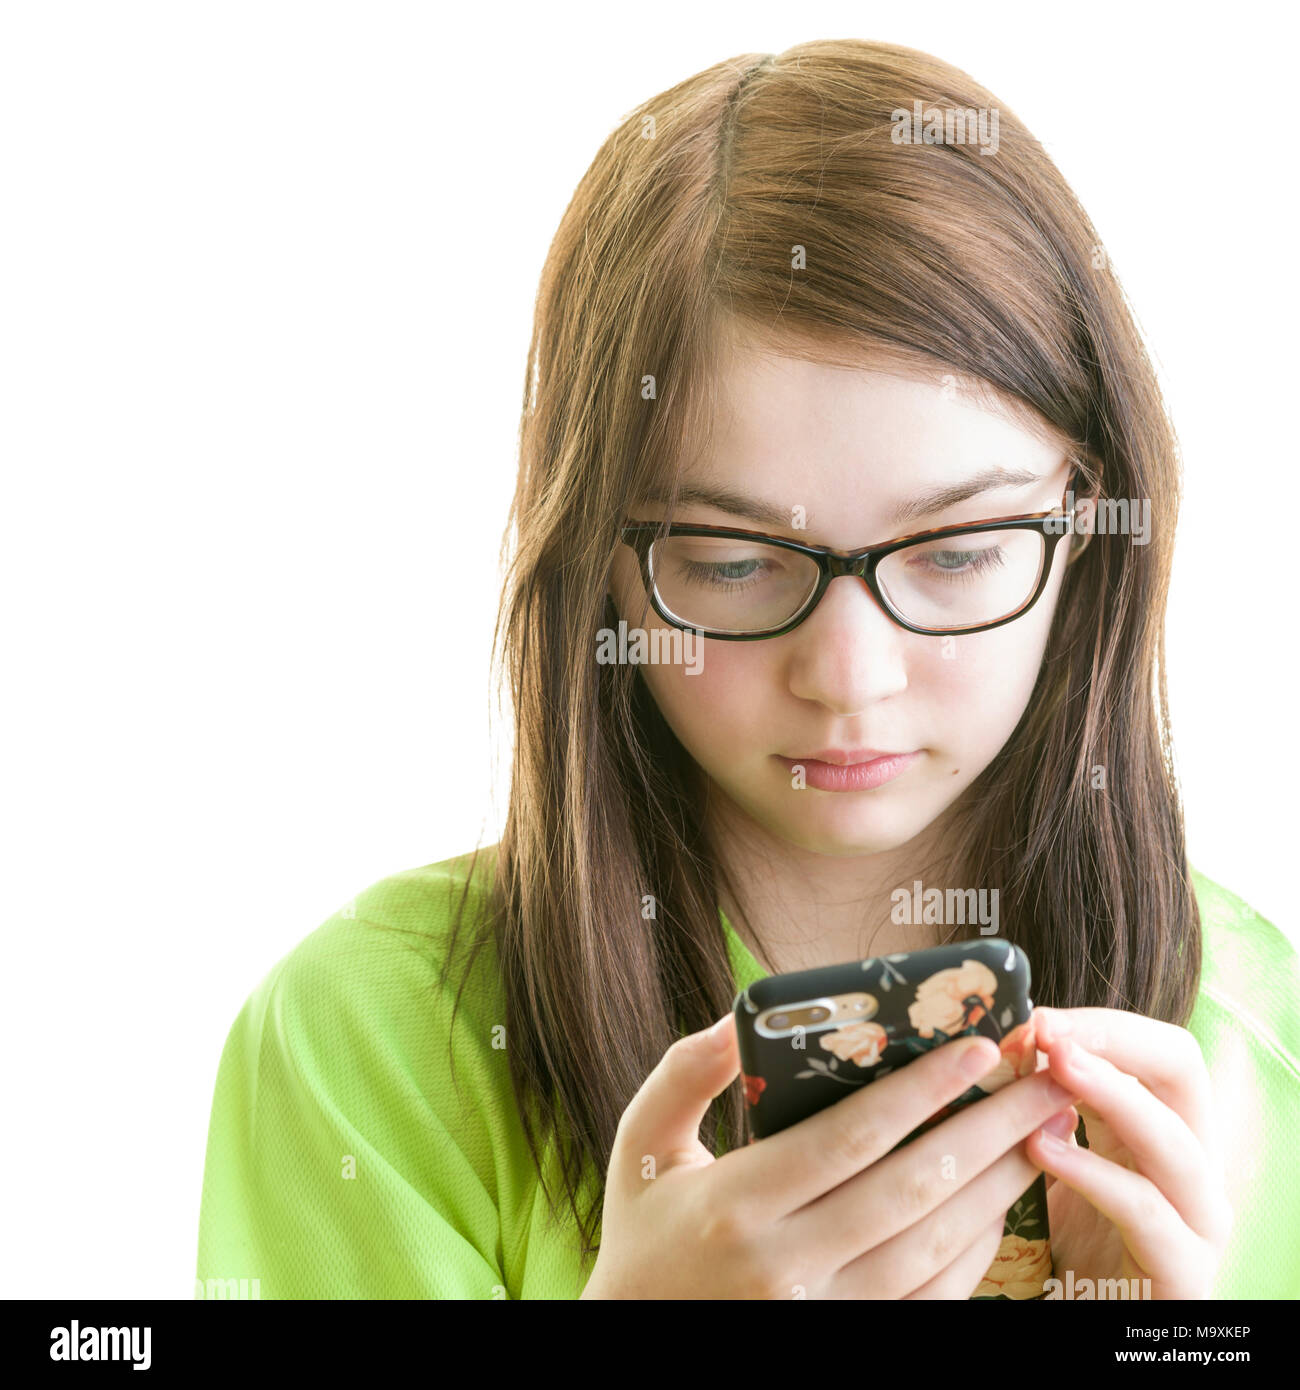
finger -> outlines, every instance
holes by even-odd
[[[1171,1204],[1149,1179],[1079,1146],[1072,1148],[1041,1132],[1031,1137],[1026,1146],[1030,1157],[1076,1193],[1116,1226],[1132,1258],[1153,1280],[1177,1283],[1184,1278],[1188,1269],[1204,1258],[1204,1243],[1185,1223]]]
[[[1049,1046],[1050,1070],[1064,1085],[1074,1088],[1082,1104],[1099,1114],[1130,1154],[1138,1172],[1151,1181],[1188,1226],[1208,1240],[1215,1229],[1224,1203],[1200,1142],[1183,1118],[1137,1080],[1105,1059],[1093,1055],[1066,1037]]]
[[[1038,1048],[1046,1052],[1050,1042],[1067,1036],[1137,1079],[1183,1119],[1209,1153],[1218,1155],[1220,1142],[1210,1082],[1198,1041],[1185,1029],[1129,1011],[1100,1008],[1053,1009],[1041,1008],[1033,1011]]]
[[[867,1274],[882,1263],[899,1287],[910,1290],[918,1288],[942,1272],[957,1254],[978,1238],[994,1216],[1002,1227],[1008,1211],[1025,1193],[1041,1171],[1018,1144],[975,1179],[958,1190],[922,1220],[858,1258],[857,1262]],[[989,1269],[996,1247],[980,1274]]]
[[[843,1099],[756,1144],[746,1155],[751,1166],[746,1190],[784,1215],[796,1212],[863,1171],[890,1152],[906,1136],[998,1064],[1001,1056],[990,1038],[965,1037],[942,1045],[877,1081],[865,1085]]]
[[[1077,1133],[1080,1120],[1080,1112],[1072,1106],[1054,1116],[1044,1124],[1043,1128],[1056,1137],[1071,1146],[1077,1145]],[[1044,1172],[1045,1188],[1049,1192],[1056,1180],[1053,1174]],[[1045,1067],[1049,1064],[1044,1055],[1043,1063]]]
[[[965,1107],[902,1148],[891,1153],[787,1218],[797,1243],[826,1252],[826,1259],[842,1266],[916,1224],[1002,1158],[1073,1098],[1046,1070],[1018,1080]],[[1003,1205],[1004,1213],[1036,1175],[1037,1169],[1021,1170],[1022,1183]],[[863,1211],[872,1211],[871,1222],[864,1226]],[[986,1218],[983,1213],[972,1229],[978,1229]]]
[[[622,1114],[611,1153],[607,1182],[627,1184],[627,1191],[643,1188],[642,1174],[645,1158],[653,1157],[657,1176],[675,1167],[711,1158],[699,1140],[699,1130],[710,1103],[734,1081],[740,1066],[733,1014],[719,1021],[719,1032],[710,1037],[710,1029],[686,1036],[671,1045]]]
[[[906,1300],[950,1300],[969,1299],[996,1258],[1000,1246],[1005,1223],[1005,1216],[999,1216],[968,1248],[945,1268],[919,1288],[902,1296]]]

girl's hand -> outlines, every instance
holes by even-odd
[[[901,1149],[894,1146],[1001,1063],[989,1038],[954,1040],[774,1135],[716,1158],[700,1143],[699,1130],[710,1101],[733,1082],[741,1068],[733,1016],[725,1017],[713,1042],[701,1032],[673,1044],[621,1116],[607,1171],[600,1252],[582,1298],[672,1299],[969,1299],[997,1255],[1007,1211],[1041,1171],[1024,1153],[1024,1138],[1055,1118],[1069,1134],[1077,1121],[1070,1092],[1044,1073],[1016,1080],[935,1125]]]
[[[1055,1277],[1062,1279],[1071,1268],[1075,1279],[1150,1279],[1152,1299],[1210,1299],[1232,1224],[1209,1076],[1197,1040],[1185,1029],[1131,1012],[1102,1008],[1040,1009],[1033,1013],[1037,1048],[1048,1056],[1047,1070],[1076,1096],[1086,1127],[1088,1148],[1037,1133],[1028,1140],[1025,1151],[1048,1174],[1050,1235]]]

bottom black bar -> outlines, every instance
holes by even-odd
[[[793,1307],[782,1323],[772,1311],[755,1324],[705,1303],[585,1303],[565,1310],[550,1302],[528,1341],[501,1342],[502,1328],[524,1329],[509,1319],[538,1316],[538,1304],[511,1315],[490,1299],[475,1313],[466,1302],[278,1302],[223,1298],[186,1301],[9,1301],[5,1306],[7,1366],[60,1377],[121,1373],[170,1377],[271,1370],[374,1373],[396,1358],[438,1373],[449,1350],[488,1373],[514,1356],[551,1374],[611,1376],[625,1369],[644,1373],[658,1347],[681,1358],[680,1370],[699,1365],[676,1335],[663,1340],[666,1319],[675,1335],[682,1323],[695,1325],[714,1355],[733,1356],[741,1367],[758,1354],[767,1380],[775,1358],[799,1360],[807,1378],[845,1372],[844,1354],[894,1360],[910,1345],[927,1378],[946,1363],[967,1373],[980,1364],[989,1373],[1012,1352],[1016,1366],[1084,1372],[1147,1365],[1282,1367],[1293,1360],[1294,1337],[1287,1337],[1288,1304],[1265,1301],[1166,1303],[1097,1298],[1080,1284],[1069,1300],[908,1302],[868,1307],[847,1322],[842,1304],[817,1310]],[[599,1342],[598,1371],[575,1342],[567,1343],[582,1360],[569,1360],[558,1340],[625,1326],[654,1334],[654,1340]],[[556,1317],[573,1318],[561,1328]]]

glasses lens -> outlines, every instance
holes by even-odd
[[[820,572],[811,556],[759,541],[726,537],[672,536],[655,541],[650,551],[650,571],[661,606],[687,626],[722,632],[756,632],[780,627],[796,615],[813,594]]]
[[[1028,602],[1038,586],[1046,548],[1041,530],[1017,529],[968,533],[919,543],[888,554],[880,563],[876,574],[880,589],[896,612],[912,625],[932,629],[964,628],[996,622],[1015,614]]]
[[[820,573],[812,557],[758,540],[697,536],[672,536],[656,541],[650,549],[650,571],[661,606],[684,625],[716,632],[752,633],[779,629],[797,616],[811,599]],[[877,570],[877,581],[886,601],[898,616],[914,626],[939,631],[982,626],[1013,616],[1029,601],[1038,586],[1047,546],[1039,530],[1013,529],[969,533],[916,543],[885,556]]]

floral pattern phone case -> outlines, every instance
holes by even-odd
[[[990,1073],[902,1140],[901,1148],[958,1109],[1035,1070],[1036,1050],[1032,1031],[1029,963],[1022,949],[1006,940],[989,938],[765,978],[738,994],[735,1005],[747,1118],[753,1140],[784,1129],[929,1050],[964,1034],[984,1034],[998,1043],[1003,1057]],[[1007,1213],[999,1253],[972,1297],[1017,1300],[1042,1298],[1045,1281],[1052,1276],[1045,1177],[1041,1173]],[[834,996],[850,996],[839,1012],[832,1005]]]

